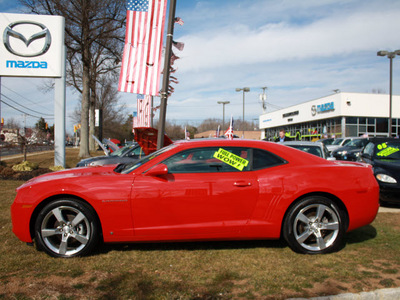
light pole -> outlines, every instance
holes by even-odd
[[[397,50],[392,52],[381,50],[382,51],[378,51],[377,54],[379,56],[386,56],[389,58],[390,62],[390,83],[389,92],[390,96],[389,107],[389,137],[392,137],[392,73],[393,59],[396,55],[400,55],[400,50]]]
[[[224,129],[225,119],[225,105],[230,103],[230,101],[219,101],[216,103],[224,105],[223,106],[223,120],[222,129],[221,127],[222,131]]]
[[[249,87],[245,87],[243,88],[236,88],[236,92],[244,91],[243,92],[243,126],[242,124],[243,128],[243,138],[244,136],[244,129],[245,113],[245,92],[249,92],[250,90],[250,88]]]

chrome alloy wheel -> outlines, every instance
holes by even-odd
[[[40,231],[44,244],[53,252],[65,256],[71,256],[81,251],[89,241],[91,234],[91,227],[88,219],[79,209],[69,206],[58,206],[49,211],[42,220]]]
[[[339,214],[336,210],[323,204],[316,203],[306,206],[299,211],[294,220],[293,225],[293,229],[294,237],[300,246],[310,251],[321,251],[331,246],[337,238],[340,228]]]

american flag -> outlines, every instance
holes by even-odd
[[[137,110],[138,114],[137,119],[137,127],[150,127],[151,109],[151,97],[152,96],[139,94],[137,97]]]
[[[215,136],[217,138],[219,138],[220,132],[220,125],[218,125],[218,127],[216,131]]]
[[[231,115],[230,125],[227,131],[226,131],[224,135],[225,135],[227,139],[232,140],[233,140],[234,133],[233,130],[233,118]]]
[[[119,81],[118,91],[150,95],[158,95],[160,87],[161,62],[162,54],[163,36],[167,3],[167,0],[128,0],[127,7],[127,20],[125,40],[125,44]]]
[[[185,129],[185,138],[186,140],[190,140],[190,134],[186,127],[186,125],[184,131]]]
[[[174,22],[177,23],[182,26],[184,23],[184,21],[179,17],[175,17]]]

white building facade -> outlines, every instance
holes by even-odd
[[[340,92],[331,95],[279,110],[261,115],[259,119],[262,138],[272,139],[278,136],[279,129],[285,129],[291,137],[297,140],[312,140],[329,137],[370,136],[389,136],[389,119],[390,95],[384,94],[350,93]],[[400,95],[392,95],[392,136],[396,137],[400,135]]]

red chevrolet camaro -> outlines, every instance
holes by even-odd
[[[327,253],[340,249],[345,232],[371,223],[376,216],[379,205],[379,188],[370,166],[359,163],[329,161],[283,145],[262,141],[213,139],[176,142],[132,164],[104,167],[78,168],[42,175],[27,182],[18,188],[16,198],[11,208],[13,231],[20,240],[30,243],[34,241],[38,248],[55,257],[71,257],[85,255],[92,251],[99,241],[109,242],[180,241],[264,239],[278,239],[283,237],[294,251],[308,254]]]

